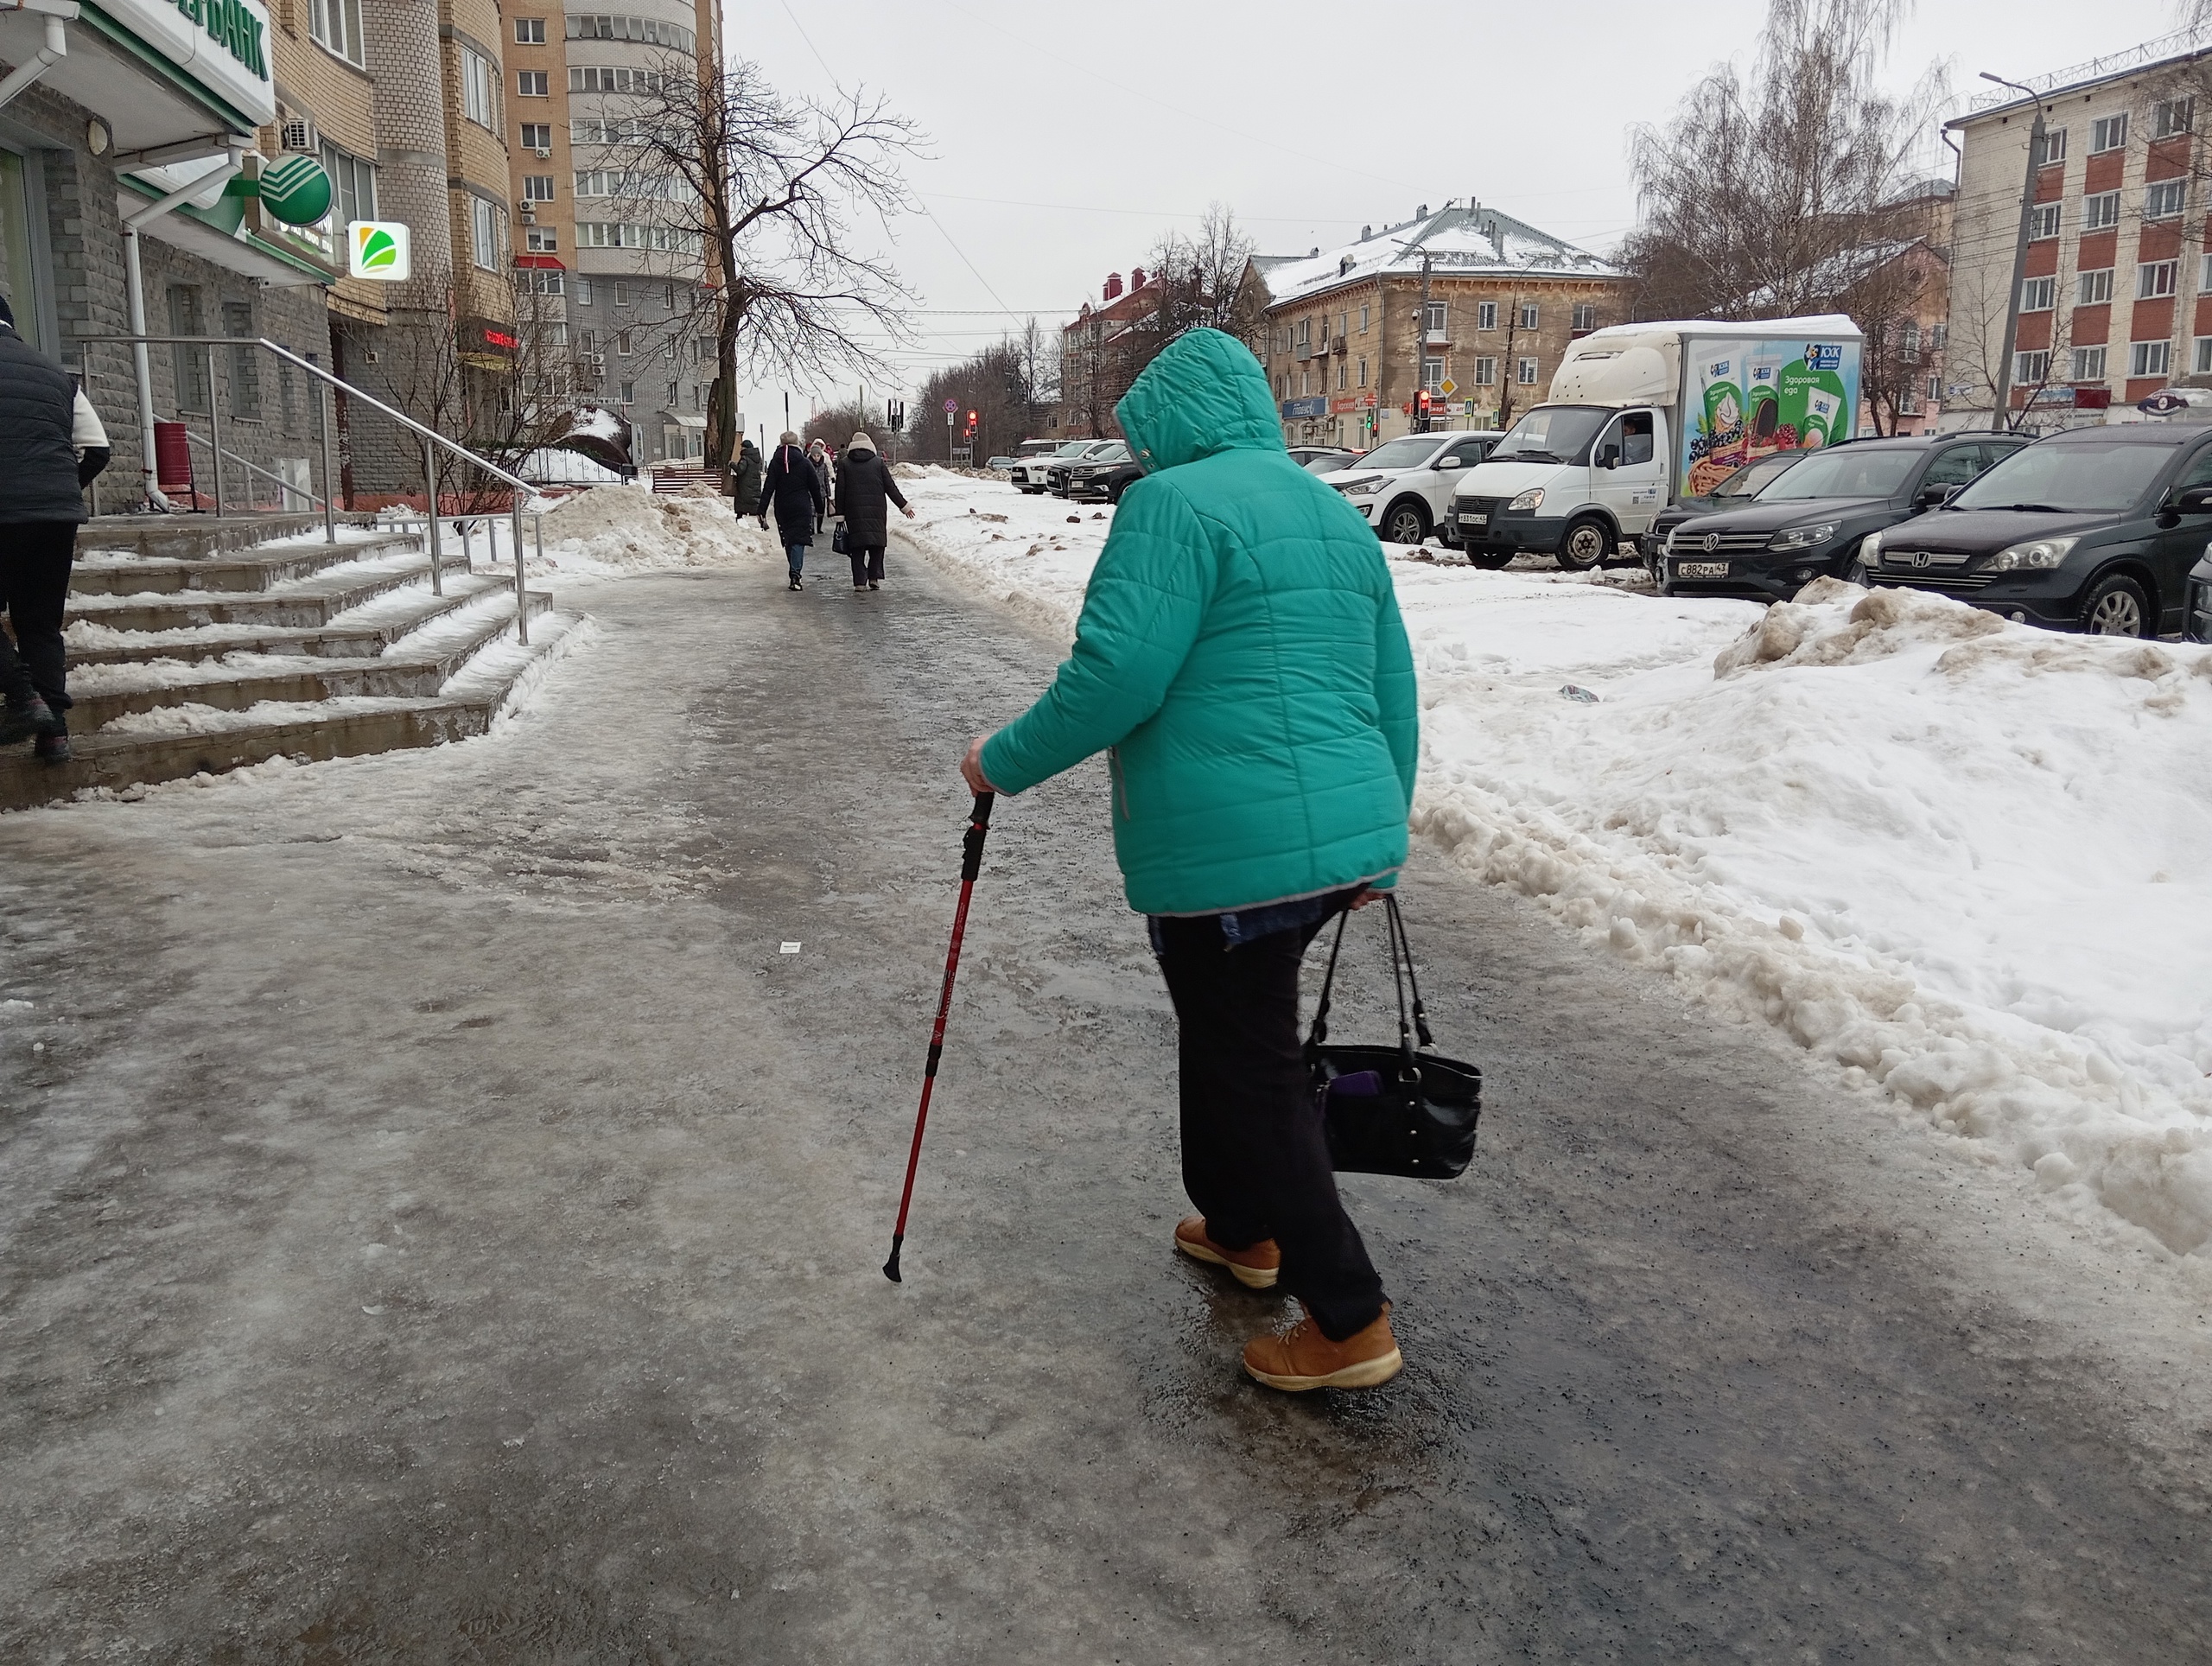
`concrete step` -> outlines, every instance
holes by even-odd
[[[222,661],[205,664],[204,674],[185,681],[112,689],[73,690],[72,728],[89,734],[118,717],[178,704],[195,704],[236,711],[264,702],[296,703],[360,696],[425,698],[435,697],[448,680],[483,647],[511,630],[514,615],[511,592],[503,589],[479,598],[479,605],[468,617],[453,621],[458,627],[410,652],[405,639],[374,657],[334,658],[289,655],[282,667],[262,661],[239,669]],[[531,618],[550,612],[551,596],[533,591],[529,596]]]
[[[119,550],[143,556],[197,560],[268,542],[322,532],[323,517],[317,512],[225,515],[122,515],[97,517],[80,526],[75,545],[79,551]],[[375,525],[372,514],[340,512],[335,518],[340,526]]]
[[[412,593],[391,592],[377,599],[374,620],[364,622],[341,618],[331,628],[300,627],[256,628],[251,626],[210,626],[188,633],[178,629],[130,633],[124,639],[82,640],[83,633],[73,633],[67,648],[71,666],[147,662],[165,658],[191,661],[220,658],[232,652],[293,653],[334,658],[367,658],[380,655],[412,632],[467,606],[479,596],[509,585],[506,576],[480,572],[465,576],[449,572],[443,597],[431,594],[425,584]]]
[[[386,593],[424,581],[430,569],[427,554],[404,560],[371,559],[367,563],[338,565],[264,593],[220,600],[218,592],[185,591],[169,595],[78,597],[68,605],[65,617],[70,622],[81,620],[119,631],[153,632],[220,625],[250,625],[268,627],[319,628]],[[466,575],[471,569],[459,550],[443,551],[440,564],[444,572]]]
[[[283,755],[304,763],[437,744],[483,734],[524,671],[559,642],[557,634],[536,635],[531,653],[493,677],[467,674],[467,695],[395,700],[372,710],[334,711],[325,716],[288,711],[281,717],[207,732],[173,734],[95,734],[72,737],[77,759],[65,766],[45,766],[32,755],[28,742],[0,752],[0,811],[60,801],[87,787],[124,791],[134,785],[226,773]]]
[[[369,537],[347,537],[333,545],[316,538],[255,546],[243,555],[220,559],[147,558],[105,550],[80,555],[72,573],[71,595],[118,596],[197,591],[257,593],[311,576],[332,568],[420,544],[418,534],[391,533]]]

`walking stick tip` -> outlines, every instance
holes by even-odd
[[[899,1259],[904,1235],[895,1235],[890,1256],[882,1268],[885,1277],[895,1283],[902,1282],[899,1267]]]

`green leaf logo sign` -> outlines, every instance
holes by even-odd
[[[354,278],[392,282],[404,282],[411,276],[408,231],[404,222],[353,221],[348,227],[349,249],[348,274]]]
[[[389,270],[397,264],[397,243],[389,232],[378,228],[366,228],[362,242],[359,264],[365,270]]]

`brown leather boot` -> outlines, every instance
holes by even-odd
[[[1324,1388],[1363,1388],[1380,1385],[1398,1375],[1404,1364],[1389,1321],[1390,1306],[1386,1302],[1382,1313],[1366,1327],[1341,1342],[1330,1340],[1307,1314],[1287,1332],[1264,1334],[1253,1339],[1244,1351],[1244,1364],[1249,1375],[1267,1386],[1294,1393]]]
[[[1253,1289],[1267,1289],[1276,1286],[1281,1254],[1274,1240],[1263,1240],[1241,1250],[1230,1250],[1216,1243],[1207,1235],[1205,1217],[1194,1216],[1180,1221],[1174,1232],[1175,1247],[1183,1253],[1202,1262],[1227,1268],[1240,1282]]]

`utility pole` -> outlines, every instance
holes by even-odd
[[[2007,432],[2011,427],[2009,406],[2025,266],[2035,207],[2035,181],[2045,135],[2044,110],[2040,96],[2018,84],[1982,71],[1981,78],[2018,92],[2035,102],[2035,115],[2029,138],[2028,155],[2000,359],[1994,381],[1993,432]]]
[[[1427,323],[1427,319],[1431,300],[1432,254],[1424,248],[1422,254],[1421,302],[1416,320],[1416,353],[1414,397],[1413,401],[1415,410],[1415,432],[1428,432],[1428,418],[1421,413],[1420,391],[1427,387],[1426,372]]]

